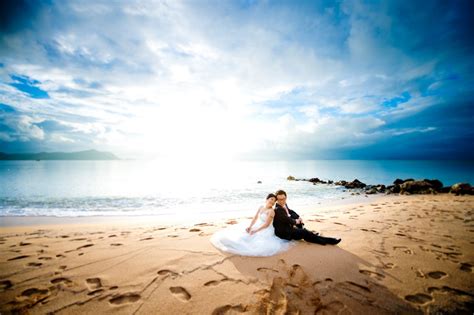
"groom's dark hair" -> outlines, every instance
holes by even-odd
[[[287,197],[287,195],[285,191],[283,190],[278,190],[275,194],[276,196],[281,195],[285,195],[283,196]]]
[[[277,199],[275,194],[271,193],[267,195],[266,200],[268,200],[268,199],[273,197],[273,198]]]

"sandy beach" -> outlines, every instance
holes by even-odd
[[[472,314],[474,307],[474,277],[472,271],[474,264],[474,196],[439,195],[384,195],[368,201],[337,206],[338,214],[323,215],[318,207],[302,215],[307,229],[318,231],[323,235],[342,237],[342,242],[337,246],[323,246],[300,241],[288,251],[271,257],[244,257],[223,253],[212,246],[208,239],[215,231],[249,219],[237,217],[188,225],[167,225],[151,220],[102,220],[92,223],[81,220],[65,220],[60,224],[44,221],[31,225],[6,226],[0,227],[0,283],[0,313],[59,314],[354,314],[404,314],[419,313],[442,314]]]

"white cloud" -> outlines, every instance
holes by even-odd
[[[15,128],[29,139],[50,139],[56,142],[73,142],[78,134],[92,136],[94,143],[126,151],[143,150],[181,154],[187,150],[207,150],[211,155],[224,150],[235,153],[247,152],[271,145],[290,152],[300,147],[307,152],[368,143],[387,135],[377,130],[387,122],[412,115],[437,103],[436,97],[422,97],[406,82],[431,73],[438,62],[435,57],[421,62],[399,47],[392,46],[381,34],[394,27],[396,22],[383,9],[373,12],[367,6],[356,1],[342,4],[347,25],[337,20],[333,9],[311,16],[302,11],[285,9],[273,4],[259,3],[248,12],[240,11],[234,3],[220,2],[214,5],[179,1],[69,2],[56,2],[53,18],[60,27],[52,27],[47,13],[35,23],[35,30],[4,37],[7,46],[6,67],[2,69],[2,79],[9,78],[5,73],[18,73],[41,81],[40,87],[48,92],[52,99],[33,100],[26,97],[7,84],[0,84],[0,100],[43,119],[55,117],[71,129],[70,133],[45,137],[44,132],[30,121]],[[380,107],[384,98],[395,97],[408,90],[413,96],[411,100],[391,109]]]

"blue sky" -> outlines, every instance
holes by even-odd
[[[2,1],[0,22],[0,152],[67,151],[90,149],[109,150],[123,157],[171,156],[234,157],[275,159],[474,159],[473,105],[474,75],[474,5],[470,1],[134,1]]]

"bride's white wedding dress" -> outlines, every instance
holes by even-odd
[[[250,235],[246,230],[250,223],[240,223],[216,232],[210,238],[211,243],[217,248],[223,251],[244,256],[270,256],[282,251],[287,250],[293,243],[293,242],[281,239],[274,234],[274,226],[271,224],[266,228],[252,235]],[[256,230],[265,223],[268,215],[268,211],[261,211],[252,229],[252,230]]]

